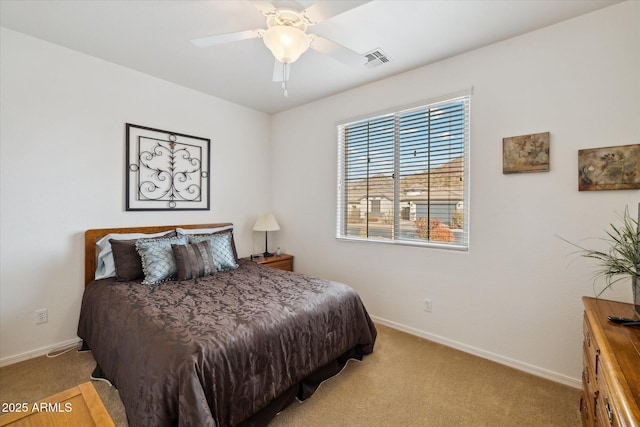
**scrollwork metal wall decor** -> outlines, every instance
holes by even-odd
[[[126,193],[126,211],[173,210],[209,210],[210,176],[210,139],[191,136],[127,123],[126,128]]]

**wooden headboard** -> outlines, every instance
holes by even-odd
[[[117,228],[91,229],[85,232],[85,287],[94,280],[97,262],[97,257],[96,242],[101,238],[109,234],[116,233],[156,233],[173,230],[177,228],[191,229],[206,228],[214,228],[234,225],[231,223],[214,223],[212,224],[169,225],[163,226],[129,227]]]

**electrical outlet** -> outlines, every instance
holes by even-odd
[[[432,300],[428,299],[424,299],[424,311],[428,312],[432,312]]]
[[[44,323],[48,322],[48,309],[45,308],[43,309],[36,310],[35,315],[35,323],[38,324]]]

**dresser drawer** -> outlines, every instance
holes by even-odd
[[[591,371],[591,381],[595,383],[595,388],[597,388],[597,381],[599,372],[600,356],[600,352],[588,319],[585,314],[583,322],[583,329],[584,351],[587,363]]]
[[[587,346],[586,348],[586,341],[583,346],[583,368],[582,375],[583,397],[581,403],[581,409],[583,421],[583,425],[588,426],[593,426],[595,422],[595,412],[597,384],[595,382],[595,376],[588,359]]]
[[[583,426],[588,427],[595,427],[595,422],[592,409],[588,404],[588,400],[583,397],[580,401],[580,408],[582,423]]]
[[[585,343],[583,346],[583,378],[584,382],[588,387],[591,392],[595,391],[597,388],[597,379],[595,373],[595,368],[594,361],[592,360]]]
[[[598,426],[605,426],[620,427],[620,415],[618,410],[619,404],[616,400],[609,387],[606,379],[603,375],[598,383],[599,387],[599,392],[596,401],[596,422]]]

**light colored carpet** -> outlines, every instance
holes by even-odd
[[[339,375],[323,383],[314,395],[302,403],[295,402],[272,421],[271,426],[473,426],[581,426],[579,407],[580,391],[386,327],[377,325],[379,333],[373,354],[366,356],[362,362],[351,361]],[[57,358],[40,357],[6,367],[0,368],[0,402],[34,402],[88,380],[96,364],[90,353],[78,353],[74,351]],[[117,390],[102,382],[93,382],[116,426],[127,426],[126,417]]]

